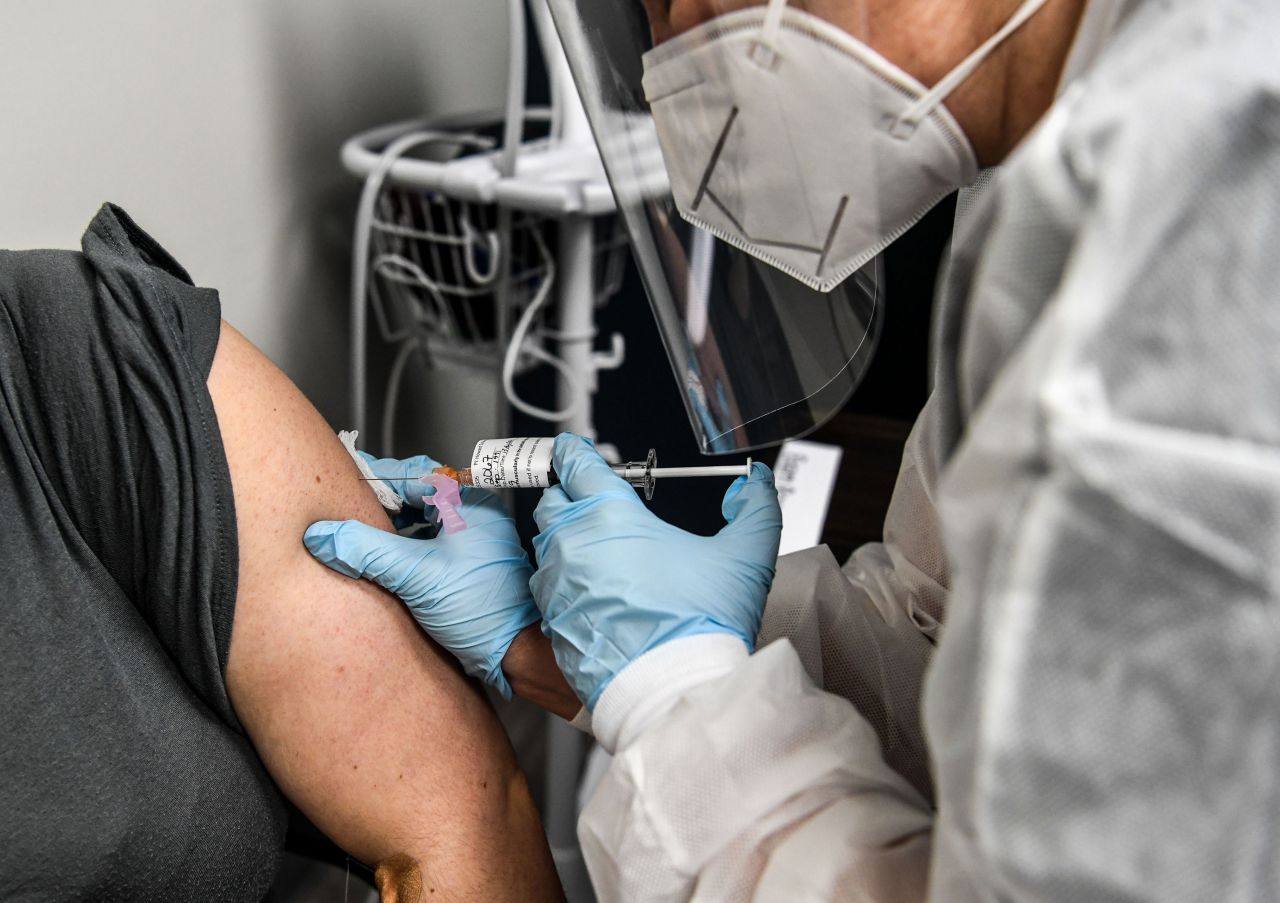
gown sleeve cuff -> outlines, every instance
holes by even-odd
[[[584,705],[572,720],[568,722],[570,726],[583,733],[589,735],[593,735],[592,712]]]
[[[651,723],[674,704],[684,693],[704,683],[724,676],[750,657],[747,647],[739,637],[725,633],[711,633],[676,639],[647,652],[623,669],[606,687],[592,713],[592,724],[596,738],[610,755],[625,748]]]

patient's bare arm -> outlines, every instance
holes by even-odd
[[[331,430],[289,380],[226,324],[209,381],[230,466],[239,523],[240,581],[227,674],[229,697],[276,783],[318,826],[356,858],[377,866],[384,899],[544,900],[562,896],[540,823],[506,737],[478,688],[465,679],[452,659],[424,635],[398,600],[369,582],[345,579],[312,559],[300,539],[313,521],[355,518],[389,530],[389,522]]]
[[[516,695],[570,721],[582,710],[582,704],[568,684],[556,662],[549,639],[543,635],[539,625],[530,625],[515,638],[503,660],[503,669]]]

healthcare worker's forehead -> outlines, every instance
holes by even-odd
[[[753,0],[642,0],[648,14],[656,44],[689,30],[719,15],[741,8],[759,4]]]
[[[652,28],[654,44],[658,44],[704,23],[718,16],[748,7],[765,5],[765,0],[640,0],[646,11]],[[860,17],[865,6],[864,0],[789,0],[787,6],[811,13],[856,34],[861,28],[850,27]]]

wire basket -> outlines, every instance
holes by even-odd
[[[417,354],[429,367],[450,367],[497,375],[505,399],[514,409],[556,423],[585,409],[596,370],[620,364],[624,352],[618,335],[609,353],[590,352],[596,332],[577,315],[568,330],[550,320],[548,303],[566,261],[575,271],[561,290],[572,293],[574,310],[601,306],[620,290],[629,253],[625,231],[606,186],[598,176],[599,161],[593,145],[572,144],[549,137],[520,142],[512,157],[494,137],[503,127],[481,115],[453,122],[395,124],[352,138],[342,152],[348,167],[366,178],[357,219],[352,297],[352,375],[354,420],[358,429],[365,425],[367,319],[372,319],[382,340],[397,349],[383,409],[383,448],[389,447],[400,382],[410,359]],[[556,411],[530,404],[516,393],[515,377],[544,364],[556,370],[571,401]],[[562,262],[562,233],[570,228],[569,248],[581,249],[588,238],[588,254],[573,253]],[[542,110],[527,111],[526,130],[544,127],[548,118]],[[569,348],[577,349],[570,364],[565,355]]]
[[[368,299],[381,338],[392,345],[414,340],[429,362],[492,371],[501,365],[509,336],[509,323],[514,323],[554,277],[557,219],[527,211],[503,211],[495,204],[459,200],[435,191],[394,184],[388,179],[380,191],[370,225]],[[596,303],[601,306],[621,288],[627,251],[625,236],[615,216],[596,218]],[[544,344],[557,334],[540,311],[527,340]],[[518,359],[517,372],[523,372],[539,361],[524,348]]]

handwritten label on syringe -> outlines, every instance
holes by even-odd
[[[550,485],[554,439],[544,437],[483,440],[476,444],[471,465],[473,486],[493,489],[546,487]]]

